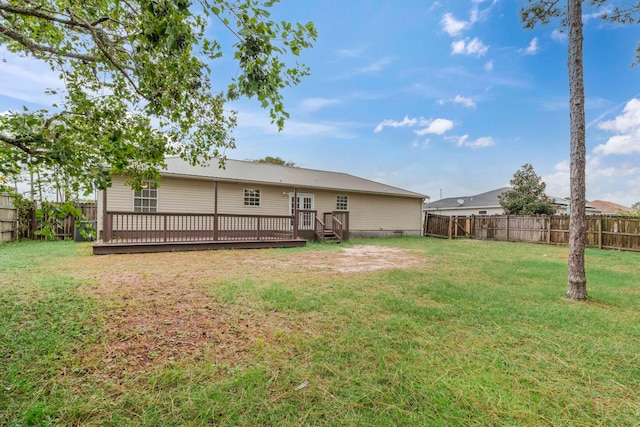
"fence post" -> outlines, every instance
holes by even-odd
[[[429,212],[425,212],[425,216],[423,230],[423,236],[427,236],[426,235],[428,232],[428,222]]]
[[[547,244],[550,244],[551,240],[551,223],[552,217],[553,216],[549,215],[547,217]]]
[[[507,215],[506,218],[506,240],[508,243],[509,239],[509,215]]]
[[[448,236],[448,239],[452,239],[452,231],[453,219],[453,215],[451,216],[449,216]]]

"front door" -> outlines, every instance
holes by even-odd
[[[314,230],[314,212],[306,212],[314,209],[314,196],[311,194],[297,194],[297,208],[299,212],[298,223],[298,228],[301,230]],[[296,205],[294,201],[294,197],[292,193],[290,196],[290,215],[294,215],[294,209]]]

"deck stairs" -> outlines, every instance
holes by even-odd
[[[322,243],[338,243],[338,244],[342,242],[342,240],[338,234],[337,234],[332,230],[324,230],[322,234],[323,235],[318,235],[319,241]]]

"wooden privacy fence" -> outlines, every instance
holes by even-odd
[[[445,216],[425,213],[423,233],[427,236],[454,238],[466,237],[475,239],[535,243],[560,244],[568,244],[569,238],[569,217],[565,215],[543,216],[498,215],[484,216]],[[592,247],[633,251],[640,251],[640,217],[595,215],[588,215],[586,219],[587,227],[587,246]]]
[[[13,241],[17,238],[16,234],[17,228],[17,210],[13,203],[13,198],[7,193],[0,193],[0,243]]]
[[[20,210],[14,206],[14,197],[6,193],[0,195],[0,242],[6,242],[21,239],[36,239],[41,238],[35,232],[40,229],[42,222],[49,220],[45,217],[37,220],[36,210],[33,204],[21,204]],[[59,226],[55,227],[55,238],[59,239],[74,238],[75,224],[77,219],[73,216],[68,216],[64,218]],[[83,214],[83,220],[92,221],[94,226],[97,214],[96,204],[91,202],[75,203],[75,206],[81,209]]]

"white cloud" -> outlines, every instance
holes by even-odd
[[[354,48],[350,49],[346,48],[344,49],[339,49],[337,52],[338,56],[344,58],[355,58],[362,57],[364,50],[363,48]]]
[[[485,62],[484,69],[486,71],[492,71],[494,67],[494,63],[493,60],[489,60],[486,64]]]
[[[347,79],[358,75],[375,73],[382,70],[391,63],[395,60],[391,58],[382,58],[365,66],[349,71],[343,75],[336,78],[339,79]]]
[[[451,120],[439,118],[435,119],[425,119],[424,117],[416,118],[410,118],[406,115],[400,122],[392,119],[386,119],[381,122],[374,128],[374,132],[377,133],[381,132],[386,127],[391,127],[395,128],[420,126],[425,128],[415,131],[416,135],[421,136],[428,134],[434,134],[441,135],[452,128],[453,128],[454,124]]]
[[[0,67],[0,81],[4,83],[0,85],[0,94],[15,99],[19,101],[44,105],[50,105],[61,100],[61,95],[48,95],[44,93],[48,89],[59,89],[64,88],[64,84],[45,62],[29,57],[22,57],[14,53],[9,52],[4,48],[0,48],[0,55],[5,60]]]
[[[315,122],[307,121],[300,121],[293,119],[286,120],[284,130],[279,132],[277,126],[272,124],[268,112],[263,110],[243,109],[236,106],[238,126],[234,133],[238,141],[248,138],[255,139],[256,133],[264,137],[275,136],[279,139],[286,138],[299,138],[303,136],[306,138],[331,136],[332,138],[347,139],[352,139],[355,135],[353,128],[362,126],[358,123],[348,122],[322,121]]]
[[[534,55],[538,53],[539,52],[538,41],[537,37],[534,37],[529,44],[526,49],[520,49],[519,52],[520,52],[524,55]]]
[[[446,119],[437,118],[430,123],[426,128],[415,131],[416,135],[421,136],[428,134],[434,134],[441,135],[454,127],[454,123],[450,120]]]
[[[637,201],[637,184],[640,184],[640,167],[629,163],[603,165],[602,158],[596,155],[588,155],[586,161],[586,174],[587,198],[606,200],[629,205]],[[547,185],[547,194],[563,197],[570,196],[570,163],[568,159],[554,165],[554,172],[548,175],[543,175],[542,179]]]
[[[454,103],[461,104],[467,107],[471,108],[475,108],[476,106],[475,102],[471,99],[458,95],[454,98]]]
[[[312,112],[330,106],[340,104],[342,101],[338,99],[326,98],[307,98],[302,101],[302,108],[307,112]]]
[[[490,137],[481,137],[473,141],[469,140],[469,136],[470,135],[466,134],[460,137],[455,137],[449,138],[454,141],[458,147],[480,148],[484,148],[489,147],[495,145],[495,141]]]
[[[462,32],[471,28],[481,17],[481,15],[486,15],[487,10],[480,12],[475,4],[470,12],[469,20],[460,20],[456,18],[450,13],[445,13],[440,21],[443,30],[452,37],[459,36]],[[474,4],[482,3],[482,1],[474,1]]]
[[[601,129],[618,134],[609,138],[605,144],[598,145],[594,150],[594,154],[609,155],[616,154],[621,155],[635,153],[640,153],[640,100],[634,98],[627,103],[622,113],[612,120],[602,122],[597,126]]]
[[[489,48],[489,46],[485,45],[481,42],[479,38],[476,37],[470,40],[468,38],[461,40],[455,41],[451,43],[452,50],[452,54],[462,54],[471,56],[471,55],[479,57],[485,55]]]
[[[556,29],[552,31],[551,36],[552,39],[558,42],[564,43],[568,41],[568,37],[567,33],[562,31],[558,29]]]
[[[447,13],[442,17],[441,23],[443,30],[447,33],[452,37],[457,36],[465,30],[470,28],[471,24],[469,21],[465,21],[457,20],[451,13]]]
[[[460,95],[456,95],[455,98],[447,100],[445,99],[441,99],[437,100],[438,104],[443,105],[447,103],[448,102],[452,102],[458,104],[460,104],[466,107],[473,108],[477,107],[475,103],[471,98],[467,98]]]
[[[583,14],[582,17],[583,24],[587,24],[590,20],[595,19],[599,19],[605,14],[609,14],[614,11],[613,10],[613,6],[609,5],[606,6],[591,13]]]
[[[423,118],[418,119],[405,116],[402,121],[396,121],[392,119],[386,119],[381,122],[375,127],[374,132],[378,133],[382,131],[386,127],[391,127],[395,128],[402,127],[410,127],[414,126],[420,122],[424,122]]]
[[[466,43],[464,40],[459,40],[451,43],[452,50],[452,54],[463,54],[465,53]]]
[[[416,140],[412,143],[412,147],[415,148],[424,148],[422,149],[429,147],[430,143],[430,139],[428,138],[427,137],[424,141],[420,141]]]

